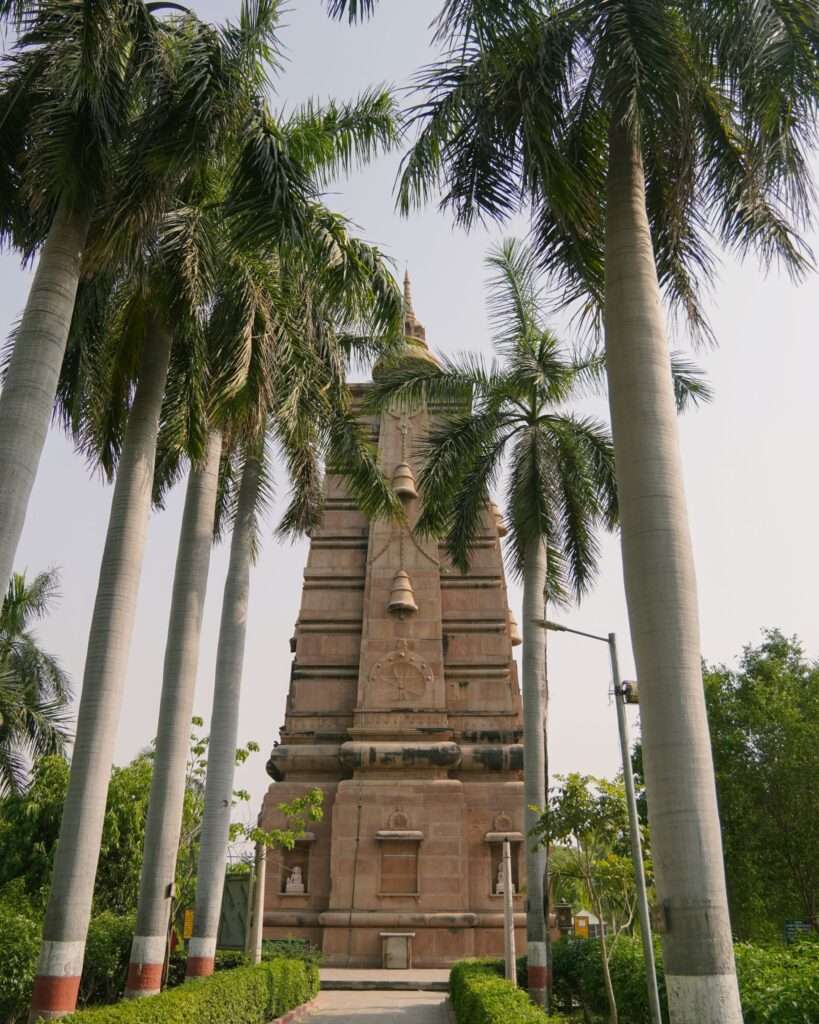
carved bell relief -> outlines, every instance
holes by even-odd
[[[395,492],[402,501],[408,501],[418,497],[415,479],[411,466],[404,461],[397,465],[392,478],[392,485]]]
[[[402,569],[395,574],[387,609],[392,613],[403,617],[417,612],[418,608],[415,598],[411,580],[407,572]]]

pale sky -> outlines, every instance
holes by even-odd
[[[710,661],[730,661],[768,625],[800,636],[810,656],[819,656],[819,628],[813,596],[819,573],[819,543],[815,537],[819,494],[816,470],[816,381],[819,377],[816,325],[819,320],[819,276],[795,286],[776,274],[765,277],[753,262],[741,266],[728,257],[708,307],[720,348],[698,354],[717,394],[712,406],[686,415],[681,426],[690,518],[698,567],[703,654]],[[395,261],[397,274],[410,267],[416,310],[433,351],[451,354],[468,350],[491,354],[484,302],[484,256],[492,241],[525,228],[519,224],[466,235],[433,208],[404,221],[393,210],[392,187],[399,157],[393,155],[334,187],[327,202],[353,219],[366,239],[378,244]],[[111,495],[59,433],[52,431],[43,457],[15,567],[32,573],[56,565],[62,572],[62,600],[39,632],[44,646],[59,657],[79,690]],[[294,0],[280,35],[289,60],[277,88],[276,106],[294,106],[311,96],[347,98],[372,83],[405,84],[414,70],[431,59],[428,25],[441,0],[383,1],[372,23],[352,28],[329,21],[319,0]],[[268,782],[263,763],[282,723],[291,661],[288,643],[298,611],[307,544],[282,545],[273,538],[274,510],[262,555],[253,573],[239,740],[255,739],[263,748],[237,774],[237,783],[253,793],[253,816]],[[553,772],[579,771],[610,775],[619,769],[615,712],[610,702],[607,653],[604,645],[552,633],[549,661],[551,700],[550,760]],[[155,735],[164,645],[183,496],[179,487],[162,513],[153,515],[115,762],[126,762]],[[599,584],[582,606],[560,614],[560,620],[584,631],[619,634],[623,677],[633,675],[618,540],[606,538]],[[213,554],[195,711],[209,719],[219,618],[227,554],[224,545]],[[30,278],[13,255],[0,256],[0,335],[5,335],[23,307]],[[239,3],[195,2],[199,14],[214,20],[233,14]],[[520,622],[521,590],[512,586],[509,600]],[[584,403],[584,408],[606,417],[605,402]],[[555,321],[568,343],[576,340],[567,324]],[[280,508],[287,489],[280,481]]]

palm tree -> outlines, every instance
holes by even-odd
[[[11,51],[4,56],[0,73],[0,177],[4,186],[0,203],[0,242],[14,245],[30,257],[39,248],[38,268],[15,337],[0,400],[0,582],[6,587],[52,411],[57,381],[70,327],[83,256],[92,221],[110,191],[117,153],[124,141],[135,107],[145,100],[147,84],[163,45],[165,29],[154,14],[163,4],[103,2],[77,5],[64,0],[47,3],[2,3],[0,16],[14,15],[19,34]]]
[[[54,754],[64,755],[70,740],[69,717],[71,690],[68,677],[55,658],[43,650],[31,630],[32,622],[45,617],[58,594],[59,575],[55,568],[36,575],[29,583],[24,574],[13,574],[0,611],[0,794],[22,793],[28,784],[28,768],[31,760]]]
[[[303,239],[293,251],[276,252],[266,239],[262,251],[238,245],[223,221],[210,315],[204,338],[209,360],[204,364],[198,346],[177,349],[177,366],[172,368],[160,445],[160,477],[171,483],[178,477],[180,454],[189,453],[193,459],[180,538],[167,643],[152,790],[147,821],[137,920],[127,988],[128,995],[148,995],[160,988],[182,811],[189,722],[193,704],[201,626],[218,489],[218,471],[225,435],[236,437],[238,414],[243,430],[256,431],[269,399],[264,362],[282,341],[284,323],[292,317],[283,296],[299,278],[294,266],[304,259],[308,246]],[[291,115],[282,125],[289,147],[298,151],[302,164],[319,176],[365,162],[397,138],[392,97],[385,90],[370,90],[349,103],[330,102],[319,110],[311,105]],[[374,328],[383,329],[399,307],[396,288],[377,251],[346,236],[344,222],[316,205],[311,212],[312,260],[325,288],[336,289],[335,301],[375,315]],[[231,746],[218,743],[214,745],[215,755]],[[345,271],[339,294],[339,271]]]
[[[53,873],[37,982],[33,994],[32,1017],[69,1012],[75,1003],[90,910],[106,793],[121,702],[152,493],[157,436],[174,334],[179,345],[194,344],[200,330],[201,311],[212,289],[211,222],[217,215],[208,210],[210,180],[185,138],[172,140],[167,164],[176,173],[177,195],[156,190],[147,216],[136,193],[134,222],[131,249],[114,236],[111,249],[118,257],[113,270],[99,274],[88,290],[103,292],[101,320],[74,318],[78,333],[90,325],[99,335],[76,346],[81,355],[86,348],[113,358],[86,361],[86,378],[109,377],[109,387],[96,396],[89,390],[79,392],[92,403],[107,394],[126,399],[119,403],[104,402],[104,415],[83,416],[90,406],[73,402],[69,416],[78,415],[81,444],[110,472],[116,467],[114,495],[90,636],[70,782]],[[182,94],[203,69],[211,70],[215,56],[223,79],[208,84],[221,99],[200,113],[204,136],[216,132],[220,144],[208,157],[216,161],[228,148],[231,133],[245,126],[244,113],[257,109],[254,77],[243,72],[266,48],[274,23],[272,7],[263,5],[252,22],[241,22],[241,33],[192,30],[179,44],[166,70]],[[307,175],[299,169],[288,193],[280,175],[274,212],[304,204]],[[186,178],[176,165],[178,149],[191,156]],[[115,419],[120,408],[128,409],[124,427]],[[186,205],[178,205],[183,188],[189,197]],[[107,428],[101,435],[96,432],[101,421]],[[133,356],[142,349],[136,370]],[[134,381],[133,401],[127,401]]]
[[[377,401],[460,403],[460,411],[441,420],[422,447],[423,468],[419,477],[424,503],[417,529],[443,536],[455,565],[465,572],[490,494],[505,470],[506,514],[510,566],[523,583],[524,808],[527,834],[535,827],[547,795],[546,719],[547,710],[546,648],[542,626],[546,615],[545,601],[562,601],[570,594],[579,601],[594,580],[598,565],[597,530],[614,528],[619,521],[613,451],[607,428],[599,422],[563,411],[564,404],[598,379],[604,367],[600,358],[578,360],[567,356],[545,323],[536,252],[517,240],[508,240],[490,253],[489,309],[496,350],[503,361],[488,368],[476,358],[445,362],[443,368],[416,361],[382,376],[376,384]],[[530,994],[537,1003],[545,1003],[550,982],[547,949],[547,848],[527,845],[527,950]],[[692,367],[677,360],[675,379],[680,406],[707,397],[707,390]]]
[[[290,247],[279,253],[280,277],[275,338],[266,351],[232,430],[244,440],[223,489],[217,523],[220,529],[232,518],[233,531],[220,626],[194,918],[194,933],[188,947],[187,976],[212,974],[223,889],[232,801],[250,570],[258,546],[257,519],[269,493],[270,465],[266,447],[276,447],[292,486],[291,500],[279,526],[279,533],[295,536],[316,525],[321,515],[321,458],[341,468],[356,499],[370,516],[399,514],[400,507],[378,468],[376,458],[354,419],[344,377],[349,359],[380,350],[368,338],[374,334],[396,339],[401,313],[400,293],[377,252],[359,243],[341,246],[337,218],[327,214],[322,221],[331,234],[331,249],[323,236],[297,250]],[[234,513],[224,510],[233,496]]]
[[[421,129],[403,167],[399,200],[405,212],[441,187],[442,201],[466,227],[482,217],[503,218],[518,210],[529,210],[541,264],[562,287],[563,301],[580,303],[581,316],[604,331],[622,532],[625,584],[641,697],[647,785],[659,898],[669,920],[663,942],[672,1021],[736,1024],[741,1018],[725,885],[721,839],[701,674],[697,590],[686,509],[663,300],[678,308],[696,333],[709,334],[699,299],[699,284],[711,276],[710,236],[741,249],[753,247],[799,271],[805,254],[788,223],[788,214],[804,215],[809,198],[804,149],[816,100],[815,6],[761,5],[750,0],[680,4],[674,0],[554,0],[453,0],[444,4],[437,26],[445,57],[418,76],[422,100],[414,112]],[[331,0],[332,14],[363,17],[375,3]]]

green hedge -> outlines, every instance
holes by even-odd
[[[287,939],[273,941],[265,940],[262,945],[262,961],[279,958],[294,959],[319,966],[322,960],[322,952],[306,940]],[[215,970],[220,971],[250,965],[250,960],[242,950],[222,949],[216,951]],[[174,987],[185,982],[186,964],[186,951],[182,949],[170,955],[166,987]]]
[[[196,979],[155,996],[82,1010],[64,1018],[66,1024],[183,1024],[264,1024],[309,1000],[319,991],[318,967],[295,959],[276,958],[252,967],[241,967],[220,972],[208,978]]]
[[[551,1024],[569,1024],[568,1018],[546,1015],[542,1009],[532,1005],[525,991],[512,985],[503,978],[503,963],[497,960],[469,960],[456,963],[450,972],[450,999],[459,1024]]]

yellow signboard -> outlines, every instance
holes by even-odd
[[[589,939],[589,918],[586,916],[576,916],[574,920],[574,932],[576,938]]]
[[[189,909],[184,911],[183,928],[183,938],[187,940],[193,936],[193,910]]]

